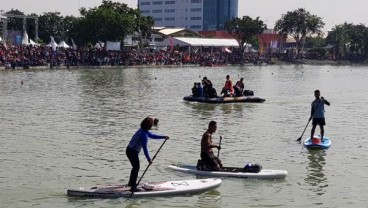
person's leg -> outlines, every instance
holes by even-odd
[[[311,133],[311,137],[310,138],[312,139],[314,135],[315,131],[316,125],[314,122],[312,125]]]
[[[320,129],[321,141],[323,141],[324,133],[324,126],[322,125],[320,125]]]
[[[133,191],[136,187],[138,185],[136,184],[140,167],[138,152],[128,147],[126,153],[131,164],[132,165],[132,169],[130,175],[128,186],[130,186]]]

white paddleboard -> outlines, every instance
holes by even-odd
[[[102,185],[90,188],[86,188],[70,189],[67,190],[67,195],[71,197],[103,198],[109,198],[130,197],[134,198],[139,197],[171,196],[176,195],[181,195],[201,193],[202,192],[219,187],[223,181],[220,179],[210,178],[208,179],[182,180],[178,181],[173,181],[157,182],[141,184],[137,187],[140,191],[136,192],[132,195],[132,192],[130,192],[130,187],[123,185]]]
[[[243,178],[264,179],[280,179],[285,178],[288,174],[289,173],[285,170],[277,170],[263,169],[259,172],[258,173],[246,172],[242,172],[241,169],[243,168],[237,168],[225,167],[223,168],[228,170],[226,171],[214,171],[198,170],[196,166],[197,165],[181,165],[177,166],[175,165],[172,165],[168,166],[170,169],[178,171],[197,175],[215,177],[234,177]]]

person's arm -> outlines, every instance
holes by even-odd
[[[144,134],[143,133],[142,143],[142,147],[146,158],[149,163],[151,163],[151,159],[149,154],[147,146],[148,140],[147,136]]]
[[[322,100],[324,104],[328,105],[329,106],[330,106],[330,102],[328,102],[328,101],[323,98],[325,97],[321,97]]]
[[[157,135],[148,131],[147,130],[147,135],[149,138],[156,139],[168,139],[168,137],[167,136]]]
[[[312,101],[311,108],[311,114],[309,120],[309,121],[313,118],[314,112],[314,106]]]

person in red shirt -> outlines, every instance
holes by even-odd
[[[221,92],[221,94],[224,94],[224,97],[229,97],[234,95],[234,90],[233,86],[232,81],[230,78],[230,75],[227,75],[226,78],[225,86],[223,88]]]

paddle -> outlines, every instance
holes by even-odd
[[[166,138],[159,148],[152,159],[152,162],[153,162],[159,152],[167,140]],[[143,177],[152,163],[149,164],[148,165],[140,178],[137,183],[138,186],[141,181]],[[133,196],[134,192],[133,190],[129,198],[131,198]]]
[[[221,147],[222,136],[220,136],[219,148],[220,147]],[[218,151],[218,153],[217,157],[219,157],[220,152],[220,148]]]
[[[306,125],[302,134],[301,135],[296,141],[301,141],[302,137],[304,134],[309,124],[312,119],[308,120],[310,119],[308,119],[307,125]],[[314,114],[315,113],[317,108],[318,108],[320,102],[318,102],[315,109],[314,108],[312,114],[311,118],[313,118]]]

